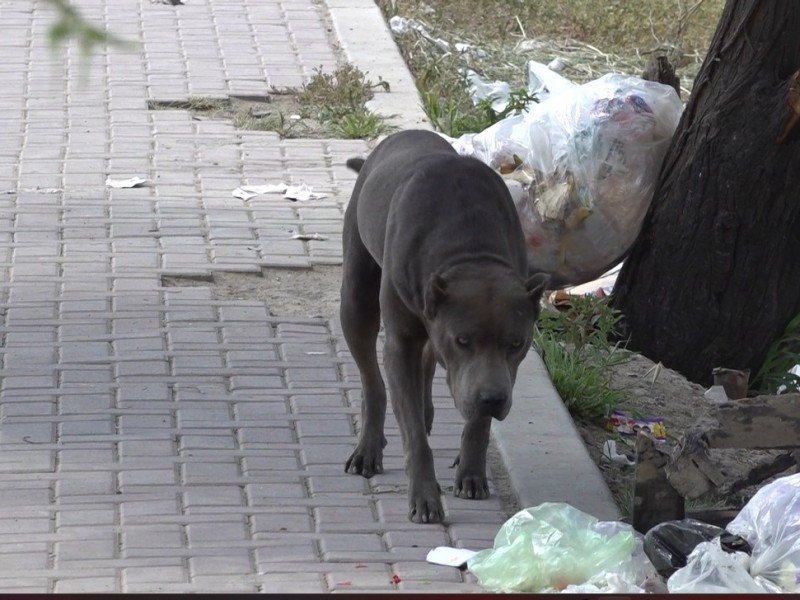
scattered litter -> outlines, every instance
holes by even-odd
[[[303,234],[296,233],[290,237],[293,239],[304,241],[309,241],[313,240],[320,241],[325,241],[329,239],[328,237],[320,234],[319,233]]]
[[[601,521],[565,503],[547,502],[518,512],[502,525],[495,538],[493,548],[479,551],[468,560],[468,568],[483,587],[495,591],[540,592],[564,591],[569,585],[582,585],[590,582],[603,591],[643,591],[645,583],[657,578],[657,573],[643,551],[643,537],[628,524],[617,521]]]
[[[719,367],[712,369],[712,373],[714,380],[714,385],[721,385],[724,389],[727,396],[731,399],[741,399],[747,397],[747,392],[750,373],[750,369],[739,370]]]
[[[456,548],[445,546],[439,546],[429,551],[426,557],[426,561],[435,564],[463,569],[465,568],[468,560],[478,552],[461,548]]]
[[[357,569],[368,568],[368,565],[363,563],[356,563],[353,567]]]
[[[335,584],[338,586],[351,586],[352,584],[352,582],[348,580],[344,581],[338,582]]]
[[[391,579],[392,583],[396,585],[400,583],[403,580],[397,574],[393,574]]]
[[[723,386],[721,385],[713,385],[704,392],[704,397],[714,402],[727,402],[730,400],[727,395]]]
[[[635,461],[630,459],[627,455],[618,452],[615,440],[606,440],[603,445],[602,455],[614,463],[630,466],[634,466]]]
[[[122,180],[118,179],[113,179],[108,177],[105,182],[107,186],[114,188],[131,188],[140,187],[148,181],[145,179],[143,179],[135,175],[134,177],[127,179]]]
[[[395,16],[390,19],[389,24],[391,31],[396,34],[401,35],[408,33],[410,31],[415,31],[422,37],[432,43],[442,51],[446,53],[450,51],[450,46],[448,42],[440,38],[436,38],[432,36],[425,25],[416,19],[410,19],[399,16]]]
[[[651,434],[656,440],[663,441],[666,439],[666,428],[662,417],[641,417],[632,415],[624,411],[619,410],[615,410],[612,414],[608,421],[608,428],[624,436],[634,436],[641,430]]]
[[[284,193],[284,198],[285,198],[295,201],[305,201],[324,198],[328,195],[327,194],[314,192],[312,187],[301,184],[302,185],[289,186]]]
[[[306,354],[309,355],[325,355],[328,354],[324,351],[307,351]]]
[[[470,44],[459,42],[453,44],[456,51],[463,54],[463,53],[472,52],[477,56],[482,58],[487,56],[487,53],[484,49],[476,47]]]
[[[241,186],[232,191],[232,195],[237,198],[244,200],[248,200],[259,195],[273,193],[285,193],[288,188],[287,184],[279,183],[277,184],[255,185]]]
[[[662,161],[683,110],[683,105],[673,87],[635,77],[611,73],[578,87],[541,63],[528,61],[528,93],[535,94],[540,101],[529,105],[524,112],[504,118],[481,132],[464,134],[452,143],[460,154],[478,158],[498,171],[508,183],[526,237],[529,264],[532,269],[553,274],[554,288],[584,283],[597,277],[619,262],[637,237],[651,200]]]
[[[496,113],[500,113],[506,109],[511,91],[508,83],[501,81],[485,82],[481,78],[474,70],[468,69],[464,69],[463,73],[469,83],[469,90],[472,102],[476,105],[481,101],[489,99],[492,101],[491,107]]]

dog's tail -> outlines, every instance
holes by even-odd
[[[357,157],[353,157],[346,161],[346,166],[352,170],[359,173],[365,162],[364,158]]]

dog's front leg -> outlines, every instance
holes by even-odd
[[[488,483],[486,475],[486,455],[489,441],[492,416],[480,416],[474,418],[466,423],[462,433],[461,448],[458,460],[454,489],[454,495],[459,497],[473,499],[484,499],[489,496]]]
[[[409,483],[409,520],[419,523],[435,523],[444,520],[444,512],[441,500],[441,493],[435,474],[432,452],[428,443],[425,419],[424,394],[424,377],[422,361],[422,354],[425,340],[398,336],[387,329],[384,350],[384,361],[393,410],[400,429],[405,456],[405,468]]]

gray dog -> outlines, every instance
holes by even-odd
[[[393,409],[400,428],[409,483],[409,517],[413,522],[438,523],[445,518],[428,437],[434,420],[431,390],[436,361],[446,369],[446,379],[458,409],[465,419],[454,489],[455,496],[478,499],[487,498],[486,455],[492,418],[504,419],[509,412],[517,368],[529,349],[538,305],[549,276],[540,273],[529,278],[523,233],[508,189],[500,176],[480,161],[458,155],[449,143],[435,133],[413,129],[388,136],[366,159],[349,159],[347,165],[359,173],[345,217],[343,236],[344,258],[340,316],[345,339],[360,372],[363,391],[361,434],[356,449],[346,462],[345,470],[368,478],[383,471],[384,425],[386,410],[386,390],[378,365],[376,343],[382,315],[385,330],[384,363]]]

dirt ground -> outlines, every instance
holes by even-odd
[[[271,314],[285,316],[314,317],[336,317],[339,307],[340,266],[317,266],[312,269],[264,269],[263,275],[243,273],[215,272],[212,282],[171,278],[164,285],[210,285],[219,299],[256,299],[264,302]],[[613,387],[626,392],[626,399],[619,409],[640,417],[660,417],[664,422],[667,438],[663,443],[673,450],[683,434],[709,415],[712,405],[704,396],[705,388],[687,381],[682,375],[654,363],[642,355],[632,354],[632,360],[612,368],[610,374]],[[612,462],[603,456],[603,445],[606,440],[616,439],[618,452],[635,459],[632,437],[621,435],[607,428],[606,424],[576,422],[576,426],[591,456],[598,466],[623,515],[629,515],[632,507],[634,467]],[[750,470],[775,459],[781,453],[743,450],[715,450],[710,453],[734,487],[725,486],[718,494],[688,502],[687,508],[740,508],[760,486],[745,485]],[[492,452],[489,459],[496,485],[509,515],[519,509],[497,454]]]
[[[704,396],[706,389],[685,379],[682,375],[655,363],[642,355],[633,353],[631,361],[611,368],[611,387],[627,392],[627,399],[618,407],[629,414],[644,417],[661,417],[665,425],[666,439],[661,445],[674,453],[682,435],[710,418],[713,403]],[[750,472],[775,461],[784,452],[732,449],[728,450],[711,450],[709,454],[713,462],[726,477],[725,483],[717,492],[686,503],[687,509],[741,508],[760,486],[773,478],[754,484],[749,483],[759,479]],[[629,515],[632,508],[634,475],[635,467],[612,462],[603,455],[603,443],[612,438],[617,441],[617,451],[635,460],[632,436],[621,435],[600,423],[575,423],[591,456],[597,464],[623,515]],[[794,467],[780,476],[796,471]]]

